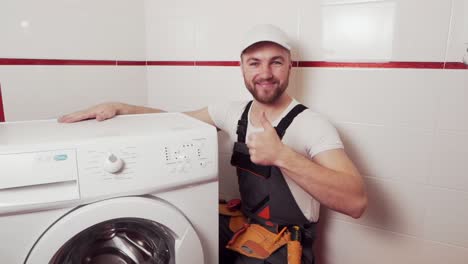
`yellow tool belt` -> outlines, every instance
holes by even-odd
[[[301,264],[302,247],[299,241],[292,240],[290,231],[285,227],[278,233],[272,232],[262,226],[262,225],[249,223],[247,218],[242,214],[241,210],[229,208],[226,204],[219,204],[219,213],[223,215],[230,216],[229,229],[235,233],[225,248],[227,248],[246,256],[258,259],[266,259],[277,250],[287,244],[288,258],[288,264]]]

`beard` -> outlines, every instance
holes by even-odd
[[[249,91],[255,99],[257,101],[263,104],[273,104],[279,99],[286,89],[288,85],[288,77],[284,83],[280,83],[278,79],[271,77],[273,78],[255,80],[251,82],[244,80],[246,86]],[[274,86],[269,93],[263,93],[256,87],[261,83],[265,83],[263,82],[267,82],[274,85]]]

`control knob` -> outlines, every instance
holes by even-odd
[[[124,164],[122,160],[114,154],[112,153],[108,153],[106,157],[103,165],[103,169],[108,172],[111,173],[116,173],[122,169]]]

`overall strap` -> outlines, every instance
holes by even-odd
[[[281,140],[287,129],[297,115],[304,111],[307,107],[301,104],[298,104],[285,116],[275,128]],[[245,107],[241,117],[238,121],[237,130],[236,132],[238,136],[238,142],[245,143],[245,138],[247,133],[248,119],[248,113],[253,101],[249,101]]]
[[[297,115],[304,111],[304,110],[308,108],[301,104],[298,104],[285,116],[275,128],[278,135],[281,140],[287,129]]]
[[[241,117],[242,118],[238,120],[237,130],[236,132],[238,136],[238,142],[240,142],[245,143],[245,139],[247,131],[248,121],[248,116],[249,110],[251,106],[253,101],[249,101],[245,107],[245,108]]]

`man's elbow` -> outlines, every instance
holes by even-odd
[[[364,213],[367,207],[367,201],[368,203],[367,197],[366,195],[362,195],[362,196],[356,199],[350,209],[351,209],[349,212],[349,216],[350,216],[356,219],[360,218]]]

